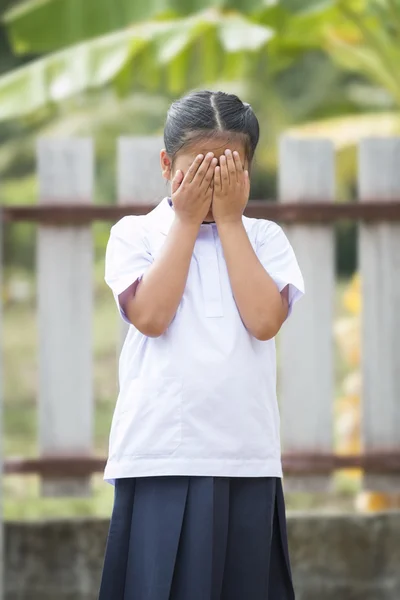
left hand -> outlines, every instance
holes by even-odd
[[[215,167],[214,178],[214,185],[212,207],[213,216],[217,224],[232,222],[241,222],[243,213],[248,201],[250,190],[249,176],[248,171],[243,169],[240,157],[237,151],[226,150],[224,155],[219,158],[219,166]]]

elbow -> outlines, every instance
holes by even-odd
[[[277,336],[283,323],[279,320],[269,320],[265,322],[260,322],[252,328],[250,330],[251,334],[259,341],[267,341],[271,340]]]
[[[129,303],[127,303],[125,307],[122,303],[121,307],[130,323],[141,333],[147,337],[156,338],[164,334],[168,328],[170,323],[167,316],[158,309],[137,302],[136,297],[133,297]]]
[[[259,341],[267,341],[271,340],[276,336],[277,332],[273,332],[272,330],[268,329],[262,329],[261,328],[252,332],[253,338],[254,337]]]
[[[134,325],[141,333],[147,337],[153,338],[157,338],[161,336],[165,333],[168,328],[169,324],[161,319],[150,316],[145,315],[139,319],[137,319]]]

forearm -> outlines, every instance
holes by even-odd
[[[128,298],[124,298],[124,303],[123,307],[128,318],[143,334],[154,338],[165,332],[175,315],[184,292],[194,247],[199,228],[197,225],[183,223],[176,217],[160,254],[148,270],[134,292],[130,293]]]
[[[228,270],[231,285],[235,300],[242,319],[246,327],[253,336],[261,340],[271,339],[277,334],[287,314],[287,304],[282,298],[276,284],[260,262],[254,251],[242,222],[238,221],[218,225],[219,233]]]

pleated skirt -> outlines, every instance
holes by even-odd
[[[284,499],[281,480],[276,478],[239,478],[185,477],[154,477],[116,480],[115,500],[106,548],[99,600],[294,600],[287,539]]]

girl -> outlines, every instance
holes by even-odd
[[[104,478],[115,484],[115,497],[99,600],[290,600],[294,598],[287,545],[276,393],[275,337],[299,296],[303,294],[303,280],[291,246],[276,223],[242,217],[249,197],[249,171],[259,137],[259,125],[252,108],[233,95],[204,91],[193,93],[172,104],[165,125],[165,149],[161,151],[162,176],[172,182],[171,195],[146,216],[126,216],[112,228],[106,256],[106,281],[112,290],[123,318],[131,324],[120,358],[120,391],[111,429],[109,458]]]

